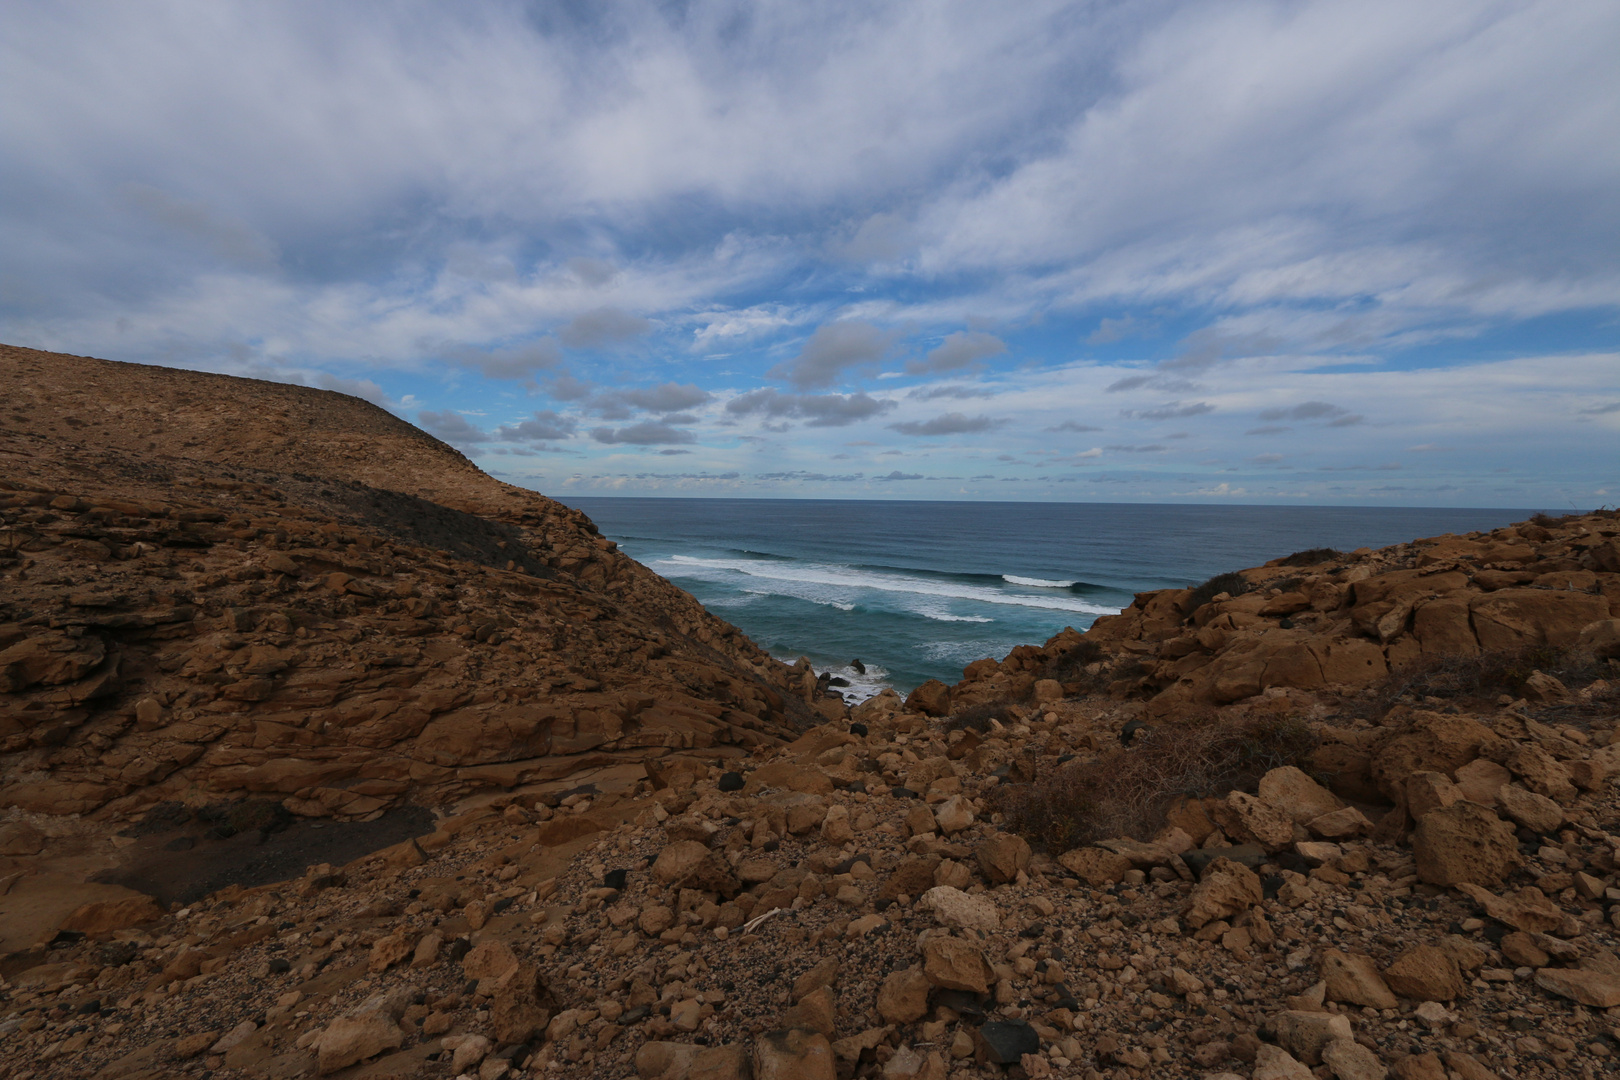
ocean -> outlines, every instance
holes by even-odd
[[[1379,547],[1441,533],[1491,529],[1526,518],[1531,510],[874,501],[620,498],[571,498],[626,553],[694,595],[714,614],[735,625],[772,654],[790,662],[801,655],[850,684],[840,688],[850,700],[863,699],[890,685],[905,693],[929,677],[956,682],[964,665],[982,657],[1002,658],[1017,644],[1040,644],[1069,625],[1081,629],[1129,604],[1135,592],[1188,585],[1309,548]]]

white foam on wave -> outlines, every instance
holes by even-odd
[[[1118,608],[1095,604],[1071,597],[1018,594],[990,587],[959,584],[866,571],[831,564],[789,563],[734,559],[715,559],[676,555],[656,562],[652,567],[668,577],[691,577],[725,580],[715,575],[739,574],[759,582],[766,581],[800,585],[816,585],[963,600],[982,603],[1063,611],[1092,615],[1118,614]]]
[[[1077,581],[1069,580],[1053,580],[1025,577],[1014,575],[1002,575],[1002,580],[1010,584],[1028,587],[1051,588],[1067,589],[1077,584]]]

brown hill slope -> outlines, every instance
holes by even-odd
[[[360,399],[308,388],[0,347],[0,379],[8,389],[0,439],[0,805],[47,813],[127,815],[156,802],[261,795],[303,816],[367,817],[405,800],[436,803],[488,787],[509,788],[695,748],[770,744],[813,721],[842,710],[679,590],[616,551],[578,511],[489,477],[441,442]]]

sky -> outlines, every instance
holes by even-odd
[[[914,2],[262,3],[156,0],[144,4],[16,3],[0,6],[0,342],[290,382],[354,393],[424,427],[498,477],[551,494],[1467,506],[1562,510],[1620,504],[1620,6],[1609,0]]]

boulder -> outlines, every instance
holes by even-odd
[[[1496,807],[1501,788],[1511,781],[1511,772],[1501,764],[1484,758],[1480,758],[1456,770],[1456,786],[1463,799],[1489,807]]]
[[[1457,889],[1470,897],[1489,917],[1529,934],[1545,933],[1562,929],[1566,915],[1535,886],[1526,886],[1510,896],[1499,896],[1477,885],[1467,882],[1457,884]]]
[[[1591,1008],[1608,1009],[1620,1006],[1620,973],[1572,968],[1548,968],[1537,970],[1534,977],[1537,985],[1548,992],[1570,999]]]
[[[1558,803],[1548,797],[1528,790],[1516,784],[1509,784],[1500,789],[1498,796],[1501,811],[1518,824],[1540,835],[1552,835],[1564,821],[1565,815]]]
[[[1268,851],[1278,851],[1290,845],[1294,839],[1292,818],[1269,803],[1255,796],[1239,791],[1230,792],[1224,802],[1216,804],[1214,811],[1217,822],[1227,834],[1234,839],[1258,843]]]
[[[1001,917],[994,902],[987,896],[975,896],[949,886],[936,886],[924,892],[919,899],[922,906],[932,911],[941,924],[951,928],[981,930],[992,932],[1001,930]]]
[[[150,897],[134,893],[128,896],[88,903],[73,910],[59,926],[59,930],[79,932],[94,937],[160,920],[166,912]]]
[[[801,1028],[789,1028],[762,1033],[754,1042],[753,1080],[836,1080],[837,1072],[832,1046],[822,1033]]]
[[[1399,1001],[1380,975],[1372,958],[1363,954],[1346,952],[1336,949],[1327,949],[1322,955],[1320,962],[1321,973],[1327,985],[1326,989],[1328,1000],[1382,1009],[1392,1009],[1398,1007]]]
[[[1498,886],[1521,861],[1513,826],[1497,817],[1495,813],[1473,802],[1461,802],[1426,814],[1413,831],[1411,843],[1419,878],[1429,884],[1449,886],[1465,883],[1487,886]]]
[[[1027,867],[1031,856],[1031,848],[1023,838],[1013,833],[999,833],[977,844],[974,853],[977,861],[987,880],[992,884],[1004,884],[1015,880],[1018,874]]]
[[[1311,1069],[1285,1050],[1271,1044],[1261,1044],[1255,1052],[1255,1067],[1251,1075],[1251,1080],[1315,1080],[1315,1075]],[[1207,1080],[1223,1080],[1227,1077],[1243,1080],[1238,1074],[1225,1073],[1212,1076]]]
[[[1442,950],[1432,945],[1420,944],[1404,950],[1384,971],[1383,978],[1388,987],[1401,997],[1419,1001],[1452,1001],[1463,993],[1465,984],[1461,971],[1455,959]]]
[[[931,984],[920,969],[910,968],[892,973],[885,978],[878,991],[876,1002],[877,1011],[885,1023],[896,1024],[910,1024],[922,1019],[928,1012],[928,996]]]
[[[1349,1019],[1342,1014],[1288,1010],[1278,1014],[1274,1024],[1278,1045],[1307,1065],[1321,1064],[1321,1053],[1328,1044],[1338,1039],[1351,1039],[1353,1035]]]
[[[1414,821],[1419,820],[1429,812],[1449,806],[1461,800],[1463,796],[1459,788],[1444,774],[1428,770],[1419,770],[1408,775],[1404,786],[1407,811]]]
[[[357,1016],[343,1017],[333,1021],[320,1036],[316,1044],[318,1072],[324,1076],[402,1045],[405,1034],[390,1016],[381,1011],[370,1011]]]
[[[28,856],[38,854],[44,849],[47,835],[25,821],[16,821],[0,825],[0,856]]]
[[[905,708],[910,711],[919,712],[932,717],[944,716],[950,712],[951,704],[951,690],[947,685],[936,679],[930,679],[914,689],[905,701]]]
[[[1331,840],[1355,836],[1371,831],[1371,822],[1354,806],[1347,806],[1312,819],[1306,823],[1306,828],[1312,835]]]
[[[1610,618],[1607,598],[1602,596],[1561,590],[1509,588],[1477,596],[1470,604],[1471,617],[1479,644],[1488,651],[1512,651],[1544,645],[1563,647],[1577,645],[1584,629],[1593,623]]]
[[[927,939],[923,946],[923,973],[930,984],[946,989],[967,991],[978,994],[987,993],[995,977],[992,969],[977,946],[962,939],[938,935]]]
[[[1129,859],[1110,851],[1095,847],[1087,847],[1066,851],[1058,857],[1059,864],[1096,889],[1121,881],[1133,867]]]
[[[1217,919],[1227,919],[1261,902],[1263,898],[1263,890],[1258,876],[1247,867],[1224,858],[1216,858],[1205,870],[1202,880],[1194,889],[1183,906],[1182,915],[1189,926],[1195,930]]]
[[[1341,809],[1345,805],[1340,799],[1295,766],[1284,766],[1269,771],[1259,780],[1258,795],[1261,800],[1299,824],[1304,824],[1314,819]]]
[[[1483,724],[1469,717],[1431,713],[1418,713],[1409,728],[1383,743],[1372,756],[1370,767],[1372,779],[1390,802],[1399,802],[1404,794],[1406,779],[1415,772],[1431,771],[1453,776],[1458,769],[1495,748],[1505,748],[1503,740]]]
[[[1620,618],[1608,618],[1595,621],[1582,628],[1576,645],[1583,651],[1589,652],[1600,659],[1620,659]]]
[[[1520,743],[1513,746],[1503,762],[1510,771],[1519,777],[1524,786],[1534,792],[1564,804],[1571,802],[1578,794],[1569,769],[1540,745],[1532,743]]]
[[[1322,1062],[1331,1069],[1336,1080],[1386,1080],[1387,1070],[1375,1053],[1351,1038],[1334,1040],[1322,1050]]]
[[[722,856],[697,841],[679,841],[665,846],[651,868],[654,878],[664,885],[672,888],[716,892],[728,897],[734,895],[742,886]]]
[[[972,806],[964,796],[952,795],[934,808],[934,816],[940,832],[944,835],[952,835],[971,826],[975,818]]]

